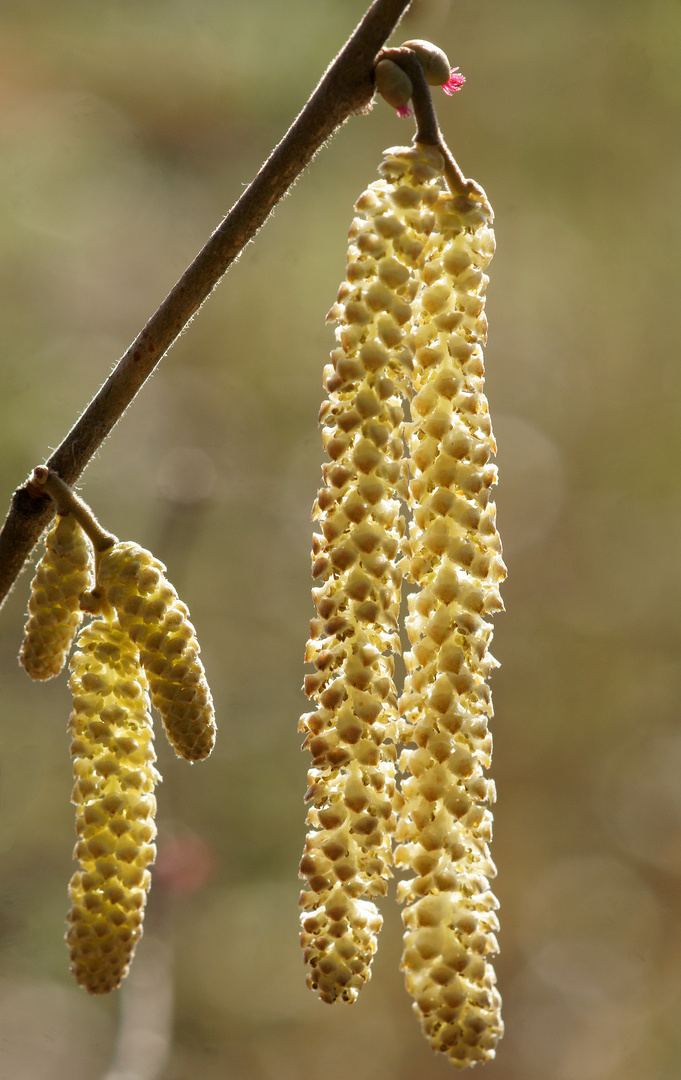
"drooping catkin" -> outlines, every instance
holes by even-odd
[[[434,207],[435,218],[415,305],[415,356],[410,423],[405,424],[411,471],[409,502],[414,517],[409,530],[407,577],[418,587],[410,596],[407,628],[412,647],[405,659],[408,674],[400,705],[402,742],[410,745],[400,757],[404,803],[397,829],[396,863],[411,874],[398,888],[398,898],[405,902],[403,970],[429,1042],[459,1068],[492,1058],[503,1028],[492,960],[497,951],[497,902],[488,885],[496,871],[489,855],[495,788],[483,773],[490,763],[491,741],[487,723],[493,712],[487,679],[496,662],[488,651],[493,631],[488,616],[502,607],[497,585],[505,576],[491,493],[497,470],[489,461],[496,450],[484,391],[482,346],[487,338],[484,310],[485,270],[493,254],[492,211],[479,188],[459,197],[443,191]]]
[[[97,578],[106,600],[115,610],[121,625],[139,650],[141,663],[147,675],[153,705],[159,711],[169,740],[178,755],[192,762],[207,757],[213,749],[216,730],[212,698],[199,655],[200,649],[187,607],[179,599],[175,590],[165,577],[165,566],[148,551],[133,542],[117,542],[99,556]]]
[[[58,515],[55,524],[46,536],[46,550],[39,563],[32,583],[29,604],[29,615],[19,656],[19,660],[32,679],[46,680],[60,674],[82,618],[78,598],[91,584],[92,550],[88,539],[73,514]]]
[[[308,969],[307,982],[325,1002],[353,1001],[368,978],[382,920],[373,899],[385,893],[392,860],[391,839],[400,798],[395,789],[396,702],[393,655],[399,648],[398,622],[401,576],[397,563],[405,523],[399,512],[399,492],[403,477],[403,396],[413,356],[411,333],[412,305],[418,284],[417,271],[433,221],[432,206],[438,197],[437,175],[443,161],[436,150],[426,148],[387,150],[379,179],[359,199],[349,237],[347,275],[330,315],[337,320],[337,346],[323,375],[327,395],[320,412],[324,447],[330,460],[322,468],[324,484],[312,509],[321,531],[313,538],[313,576],[322,583],[312,591],[318,617],[312,620],[306,658],[317,670],[305,678],[305,689],[316,708],[299,722],[310,752],[308,833],[300,870],[308,883],[301,896],[301,940]]]
[[[148,868],[155,858],[155,783],[161,779],[154,766],[155,757],[146,678],[140,666],[137,649],[115,620],[104,618],[92,622],[81,631],[71,663],[70,689],[73,695],[73,709],[69,724],[75,783],[71,797],[76,806],[76,830],[78,838],[74,854],[82,866],[73,876],[69,888],[72,904],[68,917],[67,941],[71,956],[71,969],[78,982],[91,993],[105,993],[117,987],[126,974],[140,936],[150,876]]]

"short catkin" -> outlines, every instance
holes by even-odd
[[[415,358],[412,380],[411,420],[405,427],[410,464],[409,503],[412,513],[407,546],[406,575],[416,588],[409,597],[407,676],[400,704],[400,736],[406,747],[400,757],[404,803],[397,827],[396,863],[410,875],[398,887],[398,898],[405,903],[403,969],[425,1032],[434,1049],[446,1053],[454,1066],[461,1068],[493,1057],[503,1028],[492,960],[497,951],[497,903],[488,883],[497,872],[489,856],[495,788],[484,772],[489,767],[492,743],[487,724],[493,713],[487,678],[497,663],[488,651],[493,632],[488,616],[502,608],[498,587],[505,574],[491,493],[498,475],[490,460],[496,449],[483,387],[485,270],[493,254],[492,212],[482,190],[470,186],[467,194],[453,195],[443,188],[434,208],[435,219],[415,301]]]
[[[165,566],[148,551],[133,542],[117,542],[98,557],[97,581],[107,601],[115,610],[121,625],[139,650],[141,663],[147,675],[152,703],[160,713],[168,739],[178,755],[191,762],[206,758],[213,749],[216,731],[213,702],[199,655],[200,649],[187,609],[165,577]]]
[[[37,567],[31,588],[29,603],[29,615],[19,656],[20,663],[34,680],[46,680],[60,674],[82,618],[79,603],[80,595],[91,586],[92,550],[86,535],[72,513],[59,516],[46,538],[46,550]]]
[[[148,867],[155,859],[155,783],[161,779],[154,766],[155,757],[146,678],[140,666],[137,649],[113,618],[97,619],[81,631],[71,663],[70,689],[73,695],[73,709],[69,724],[75,783],[71,797],[76,806],[76,830],[78,838],[74,854],[81,864],[69,885],[72,904],[68,917],[67,941],[71,957],[71,969],[79,984],[95,995],[115,989],[126,974],[140,936],[150,877]]]
[[[323,374],[327,396],[319,413],[328,460],[312,514],[320,529],[313,539],[313,576],[321,583],[312,591],[316,609],[306,655],[317,670],[305,678],[305,691],[316,707],[299,721],[310,754],[308,833],[300,870],[307,883],[301,895],[301,941],[308,970],[307,982],[325,1002],[354,1001],[368,977],[382,919],[373,900],[386,892],[392,857],[391,838],[400,797],[395,788],[397,717],[393,654],[400,650],[398,626],[401,574],[398,566],[405,525],[398,500],[404,492],[403,398],[413,360],[412,307],[418,285],[417,273],[433,221],[432,207],[439,194],[437,179],[440,156],[427,148],[387,151],[386,174],[359,198],[349,237],[346,277],[330,315],[337,320],[337,345]]]

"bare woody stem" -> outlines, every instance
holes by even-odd
[[[437,146],[445,160],[444,174],[451,191],[455,195],[464,195],[479,194],[481,190],[475,182],[465,178],[447,145],[440,130],[432,99],[431,90],[422,67],[414,52],[410,48],[403,47],[382,50],[379,58],[391,60],[403,69],[409,77],[413,88],[412,102],[417,129],[413,142]]]
[[[412,0],[374,0],[360,23],[328,69],[299,116],[254,179],[118,363],[118,364],[67,436],[47,462],[47,466],[69,484],[74,483],[158,363],[216,285],[322,145],[349,116],[367,110],[374,92],[373,71],[377,54],[409,6]],[[53,512],[52,501],[36,494],[36,488],[24,483],[14,494],[7,518],[0,534],[0,605],[4,600]]]
[[[72,513],[91,541],[96,553],[104,552],[116,544],[116,537],[104,531],[90,508],[54,471],[45,466],[39,466],[34,469],[32,477],[26,484],[30,493],[49,495],[58,513],[62,515]]]

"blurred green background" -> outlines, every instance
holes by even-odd
[[[431,37],[467,75],[466,88],[451,100],[437,95],[442,126],[463,171],[483,184],[496,211],[498,244],[489,291],[488,395],[499,445],[499,521],[510,570],[493,650],[503,664],[494,679],[497,891],[503,908],[498,973],[508,1031],[495,1061],[479,1073],[489,1080],[677,1080],[681,1072],[681,628],[681,370],[680,366],[681,6],[678,0],[419,0],[393,41]],[[34,687],[16,664],[30,578],[25,572],[1,615],[2,705],[0,764],[0,1077],[4,1080],[345,1080],[443,1080],[453,1072],[423,1041],[399,974],[400,919],[391,891],[372,979],[355,1006],[324,1007],[306,988],[297,939],[297,866],[303,841],[306,756],[299,752],[304,647],[310,615],[310,513],[322,457],[316,418],[332,332],[323,323],[344,272],[344,248],[354,200],[373,178],[384,147],[411,139],[412,127],[381,102],[368,117],[352,119],[315,161],[164,361],[84,475],[81,491],[109,530],[154,549],[192,611],[217,707],[220,740],[210,762],[189,768],[160,739],[159,864],[137,961],[121,993],[91,1000],[71,980],[62,939],[73,841],[66,677]],[[0,15],[0,501],[53,449],[280,137],[365,9],[364,0],[100,0],[2,0]]]

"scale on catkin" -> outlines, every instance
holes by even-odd
[[[32,678],[45,680],[61,670],[84,612],[95,617],[80,630],[70,664],[73,707],[68,726],[71,738],[77,842],[73,855],[81,864],[68,886],[72,905],[67,917],[71,969],[79,984],[92,993],[105,993],[118,987],[127,973],[142,930],[145,905],[151,881],[150,867],[155,858],[155,784],[161,779],[156,769],[150,703],[158,709],[174,752],[192,762],[209,756],[215,740],[214,709],[189,612],[165,577],[165,566],[137,544],[120,542],[103,531],[89,509],[54,472],[42,466],[35,470],[29,489],[37,496],[49,494],[58,509],[57,523],[47,536],[47,549],[34,578],[20,661]]]
[[[502,608],[498,587],[505,574],[491,493],[498,475],[490,459],[496,450],[484,391],[485,271],[494,251],[491,210],[482,189],[462,177],[439,137],[388,150],[379,169],[380,177],[359,198],[349,236],[346,277],[332,311],[338,344],[323,375],[327,395],[320,412],[327,462],[313,512],[319,530],[313,540],[314,617],[306,657],[317,669],[304,682],[315,709],[300,720],[311,755],[307,844],[301,863],[301,936],[309,984],[325,1002],[354,1001],[369,976],[381,920],[374,898],[385,893],[393,864],[405,873],[397,888],[405,927],[402,965],[415,1010],[432,1047],[459,1069],[492,1058],[503,1028],[492,960],[497,951],[497,903],[488,884],[496,872],[489,853],[495,784],[485,776],[491,756],[489,676],[496,664],[488,649],[493,635],[489,615]],[[377,89],[405,116],[412,98],[418,121],[423,92],[415,94],[413,60],[401,67],[405,49],[389,51],[377,67]],[[408,44],[429,80],[451,92],[462,84],[442,53],[422,41]],[[393,678],[402,576],[411,586],[406,627],[410,642],[404,690],[399,700]]]

